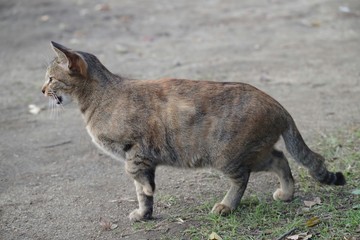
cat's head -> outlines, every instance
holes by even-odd
[[[75,91],[85,85],[86,81],[90,81],[89,78],[88,63],[86,60],[90,54],[72,50],[52,41],[51,44],[52,48],[56,54],[56,58],[51,62],[47,69],[45,76],[45,82],[42,87],[42,91],[46,97],[47,96],[52,97],[58,104],[62,103],[64,95],[72,97]]]

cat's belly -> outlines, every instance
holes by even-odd
[[[88,125],[86,128],[88,132],[88,133],[92,139],[92,142],[100,149],[105,153],[110,156],[116,159],[121,161],[125,161],[125,152],[123,151],[121,145],[117,146],[116,143],[109,143],[109,142],[104,140],[100,140],[99,137],[93,134],[90,127]]]

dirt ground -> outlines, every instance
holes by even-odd
[[[122,164],[100,153],[91,142],[75,104],[69,103],[59,112],[50,111],[47,99],[41,95],[40,87],[43,83],[46,65],[53,57],[49,42],[53,40],[74,49],[92,52],[113,72],[136,78],[149,78],[172,77],[247,82],[267,92],[281,102],[293,116],[305,139],[311,145],[322,135],[360,122],[360,0],[296,0],[292,1],[278,0],[219,0],[183,1],[111,0],[104,2],[89,0],[48,1],[44,0],[0,0],[0,232],[0,239],[157,239],[164,237],[181,236],[183,230],[191,223],[191,218],[184,224],[169,224],[166,232],[149,232],[136,230],[129,222],[127,216],[136,206],[133,183],[124,173]],[[157,196],[175,196],[182,201],[185,209],[202,205],[208,197],[223,195],[228,183],[225,179],[208,170],[198,171],[187,171],[169,168],[160,168],[157,174]],[[252,193],[270,195],[276,187],[276,179],[266,174],[258,174],[252,177],[246,194]],[[182,209],[176,209],[157,203],[154,210],[155,222],[165,221],[175,212],[181,217]],[[112,231],[101,231],[100,218],[106,219],[119,226]],[[29,103],[44,108],[38,115],[29,113]]]

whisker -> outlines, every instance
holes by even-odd
[[[57,116],[56,103],[57,101],[55,95],[52,96],[53,101],[52,102],[52,109],[53,117],[55,120]]]
[[[49,101],[50,116],[50,119],[53,119],[53,100],[50,96]]]
[[[57,105],[55,108],[55,118],[58,119],[59,115],[59,108]]]
[[[55,92],[51,90],[49,90],[47,95],[49,96],[49,108],[51,108],[50,116],[52,119],[57,118],[58,118],[60,112],[64,111],[65,109],[61,99],[57,96]]]
[[[56,112],[58,118],[59,115],[59,112],[61,112],[65,110],[63,105],[58,96],[55,94],[54,96],[53,94],[54,104],[54,108],[56,108]]]
[[[56,119],[56,111],[55,113],[56,109],[55,111],[56,105],[56,101],[53,97],[52,106],[52,118],[55,119]]]
[[[66,110],[65,109],[63,104],[61,102],[59,105],[60,107],[58,108],[62,111]]]
[[[58,118],[57,117],[57,110],[56,101],[57,103],[56,95],[54,95],[53,97],[54,101],[53,99],[53,105],[54,119]]]

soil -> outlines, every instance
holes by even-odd
[[[124,173],[123,164],[103,155],[91,142],[75,103],[66,104],[63,109],[52,111],[40,90],[44,80],[46,65],[54,56],[49,43],[53,40],[71,48],[94,53],[113,72],[135,78],[153,78],[170,77],[247,82],[267,92],[283,104],[293,116],[306,141],[313,147],[319,137],[360,122],[360,0],[320,0],[306,1],[262,0],[222,1],[218,0],[184,1],[110,0],[106,2],[78,0],[55,1],[39,0],[0,0],[0,7],[0,186],[0,239],[156,239],[167,237],[181,236],[184,229],[195,221],[189,217],[184,224],[168,221],[166,231],[151,231],[137,230],[128,220],[127,216],[136,206],[133,183]],[[222,176],[209,170],[193,171],[170,168],[160,168],[157,173],[157,193],[160,199],[155,206],[153,223],[158,224],[176,215],[183,219],[182,210],[195,208],[215,196],[219,201],[229,183]],[[256,174],[251,179],[246,195],[253,194],[270,197],[277,184],[276,178],[268,174]],[[173,195],[182,207],[174,209],[160,201]],[[104,231],[100,222],[110,221],[118,226],[113,231]],[[31,114],[28,107],[31,103],[42,109],[38,114]]]

